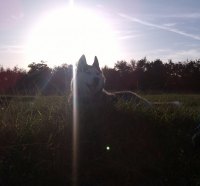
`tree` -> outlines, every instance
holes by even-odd
[[[147,61],[147,60],[145,56],[144,58],[138,61],[137,60],[135,72],[136,73],[137,85],[137,89],[145,90],[143,89],[145,89],[144,82],[144,73],[146,69]]]
[[[115,63],[114,68],[114,69],[118,71],[122,74],[126,73],[130,73],[132,70],[131,65],[125,61],[121,60],[123,61],[117,61],[117,63]]]
[[[19,84],[20,90],[30,94],[44,94],[46,93],[48,88],[49,88],[49,83],[51,79],[52,75],[52,69],[48,67],[48,65],[43,61],[39,62],[41,63],[36,63],[34,62],[28,65],[28,66],[30,69],[27,74],[24,78]]]
[[[19,67],[15,67],[12,69],[8,69],[10,68],[5,69],[2,67],[1,66],[0,73],[0,93],[3,94],[10,94],[17,93],[16,86],[18,81],[19,81],[24,77],[26,72],[22,69],[17,68]]]
[[[55,67],[53,70],[53,75],[51,80],[51,84],[54,89],[57,93],[62,95],[67,93],[68,95],[70,91],[71,78],[72,80],[73,66],[71,65],[63,64],[63,65]]]

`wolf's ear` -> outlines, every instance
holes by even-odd
[[[87,64],[86,60],[85,55],[82,55],[78,62],[77,68],[78,72],[84,71],[86,69],[87,65]]]
[[[93,66],[94,67],[98,70],[100,71],[99,63],[97,57],[95,55]]]

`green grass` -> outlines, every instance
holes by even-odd
[[[115,105],[104,105],[98,108],[81,108],[79,115],[79,173],[78,177],[80,185],[162,185],[200,185],[200,154],[192,147],[191,136],[194,128],[200,121],[200,95],[162,94],[158,95],[143,95],[148,99],[152,101],[173,101],[177,100],[182,102],[182,106],[178,108],[162,106],[153,109],[137,108],[128,103],[120,102]],[[13,97],[10,99],[2,101],[0,107],[0,185],[71,185],[72,181],[72,108],[68,105],[66,97],[58,97]],[[107,146],[111,147],[109,151],[105,150]]]

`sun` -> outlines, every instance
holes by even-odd
[[[39,21],[35,24],[31,30],[28,40],[26,49],[27,59],[33,61],[40,61],[42,60],[47,61],[50,66],[55,66],[64,63],[71,64],[75,64],[81,55],[85,54],[88,60],[92,62],[95,55],[101,60],[101,65],[108,65],[108,66],[116,60],[116,56],[119,52],[118,45],[114,30],[111,26],[111,24],[107,21],[105,17],[99,15],[93,11],[88,9],[77,7],[66,7],[54,10],[41,17]]]

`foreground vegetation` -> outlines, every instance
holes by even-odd
[[[153,109],[137,108],[130,104],[120,102],[115,105],[106,105],[96,108],[86,108],[79,113],[78,158],[79,164],[78,175],[79,185],[133,185],[140,186],[193,185],[195,186],[200,185],[200,155],[198,150],[193,147],[191,137],[194,129],[200,122],[200,95],[159,94],[161,95],[145,95],[146,98],[153,101],[171,101],[178,100],[182,102],[182,106],[178,108],[162,106]],[[0,103],[0,185],[71,185],[72,181],[72,108],[67,102],[67,97],[10,97],[7,101],[5,96]],[[105,148],[110,146],[110,151]]]

